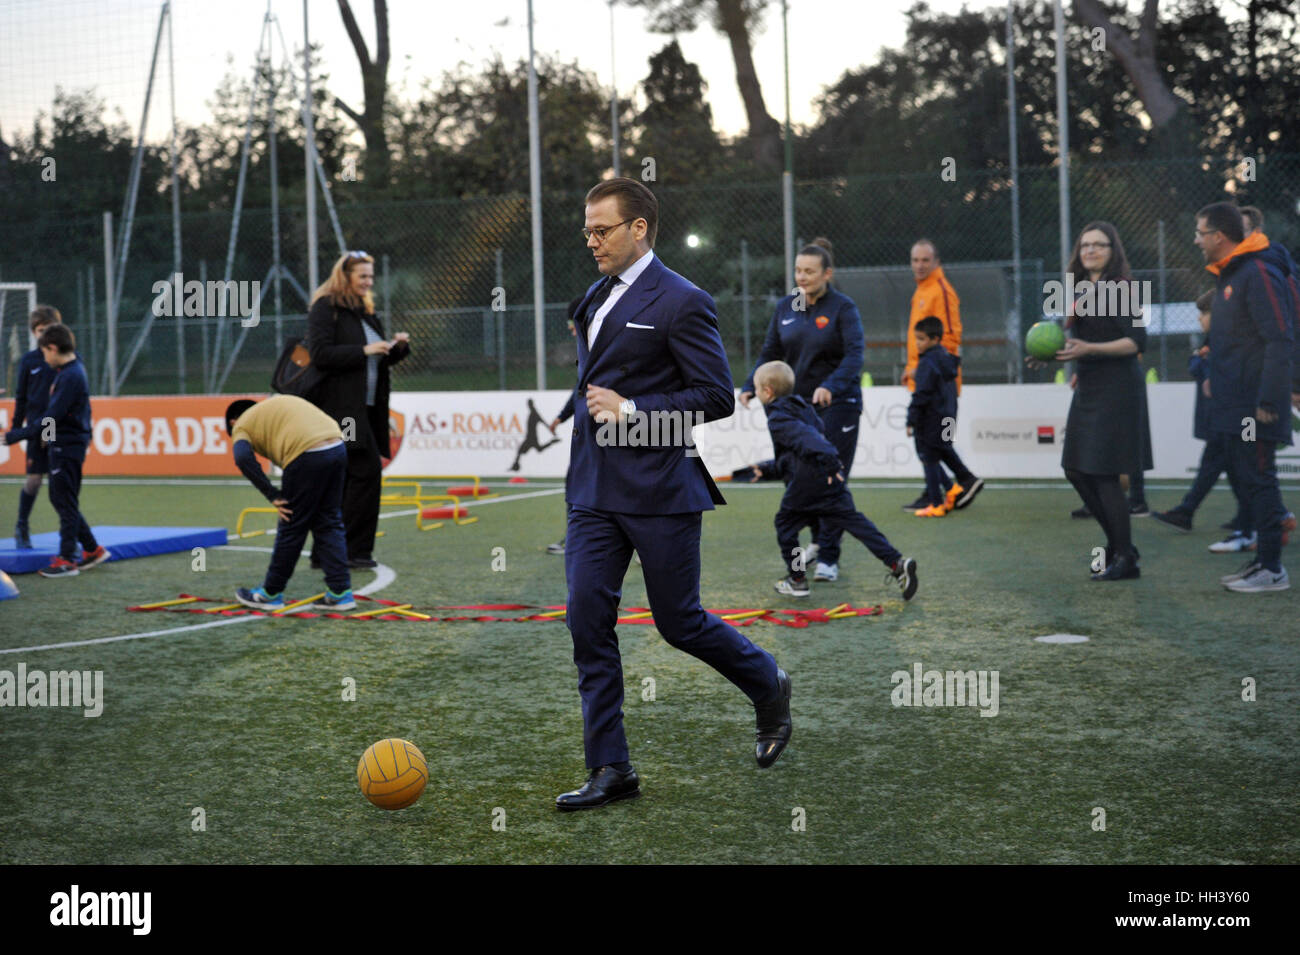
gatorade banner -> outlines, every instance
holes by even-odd
[[[559,390],[539,392],[396,392],[390,399],[389,435],[379,441],[386,454],[386,476],[469,475],[563,478],[567,471],[572,419],[549,431],[570,393]],[[236,395],[92,398],[94,441],[85,465],[86,476],[237,476],[222,415]],[[986,478],[1061,479],[1060,456],[1072,391],[1063,384],[964,386],[954,436],[957,450],[974,472]],[[911,393],[899,386],[865,388],[853,477],[918,479],[922,472],[904,422]],[[1193,383],[1162,383],[1147,386],[1155,469],[1147,477],[1183,480],[1195,475],[1203,443],[1192,439]],[[755,399],[747,410],[737,403],[733,417],[693,428],[694,448],[712,474],[720,475],[771,457],[772,448],[761,406]],[[0,448],[0,475],[22,475],[26,467],[22,444]],[[1277,453],[1278,471],[1283,480],[1300,478],[1300,450],[1290,446]],[[12,428],[13,401],[0,402],[0,429]],[[1293,414],[1293,428],[1300,428],[1300,419]]]
[[[228,404],[242,395],[109,398],[91,398],[93,441],[87,455],[83,473],[87,476],[192,476],[237,475],[223,416]],[[20,475],[25,473],[25,445],[21,443],[10,446],[0,445],[0,475]],[[13,426],[14,401],[0,402],[0,430],[7,431]]]

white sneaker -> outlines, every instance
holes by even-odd
[[[1257,593],[1281,591],[1289,589],[1289,577],[1284,567],[1277,574],[1262,567],[1258,567],[1247,576],[1224,585],[1231,591],[1243,593]]]
[[[816,566],[814,577],[814,581],[836,581],[838,578],[838,564],[834,564],[828,565],[819,561]]]
[[[1211,553],[1233,553],[1255,549],[1257,542],[1257,535],[1253,533],[1247,536],[1238,531],[1234,531],[1223,539],[1208,546]]]
[[[814,565],[817,559],[820,549],[818,544],[814,542],[809,544],[804,550],[803,558],[805,567],[807,566]]]
[[[1252,560],[1245,564],[1235,572],[1221,576],[1219,581],[1225,585],[1229,584],[1235,581],[1243,579],[1253,574],[1256,570],[1260,568],[1260,564],[1256,561]]]

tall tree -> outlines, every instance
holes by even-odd
[[[774,172],[782,167],[782,131],[780,125],[767,110],[753,61],[751,37],[761,28],[763,11],[769,0],[624,0],[629,6],[647,9],[651,15],[649,27],[652,31],[672,34],[693,31],[706,16],[713,27],[728,38],[736,70],[736,80],[746,113],[751,154],[755,165],[764,172]]]
[[[390,171],[390,159],[385,120],[385,109],[388,97],[388,84],[387,75],[390,57],[388,12],[386,0],[373,0],[376,26],[376,53],[372,59],[348,0],[337,0],[343,22],[359,62],[363,80],[364,110],[359,113],[335,96],[334,104],[356,123],[364,135],[366,146],[364,165],[366,183],[371,188],[380,189],[388,186]]]
[[[704,97],[707,87],[697,65],[686,60],[677,41],[673,40],[649,59],[650,72],[642,84],[646,106],[636,117],[638,151],[641,156],[655,158],[657,181],[662,184],[685,184],[708,179],[719,164],[723,150],[712,124],[712,112]]]
[[[1165,81],[1157,54],[1157,39],[1159,31],[1158,9],[1160,0],[1145,0],[1135,38],[1109,15],[1098,0],[1074,0],[1074,12],[1087,27],[1103,30],[1106,48],[1120,65],[1131,82],[1136,94],[1152,123],[1158,129],[1170,126],[1187,104],[1171,90]]]

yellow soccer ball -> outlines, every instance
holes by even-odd
[[[401,810],[417,802],[428,780],[427,762],[420,750],[410,741],[398,738],[388,738],[372,744],[361,757],[357,769],[357,780],[362,793],[373,804],[386,810]]]

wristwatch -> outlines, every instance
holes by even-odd
[[[623,418],[627,418],[636,413],[636,406],[634,400],[630,399],[624,399],[619,406],[619,411]]]

